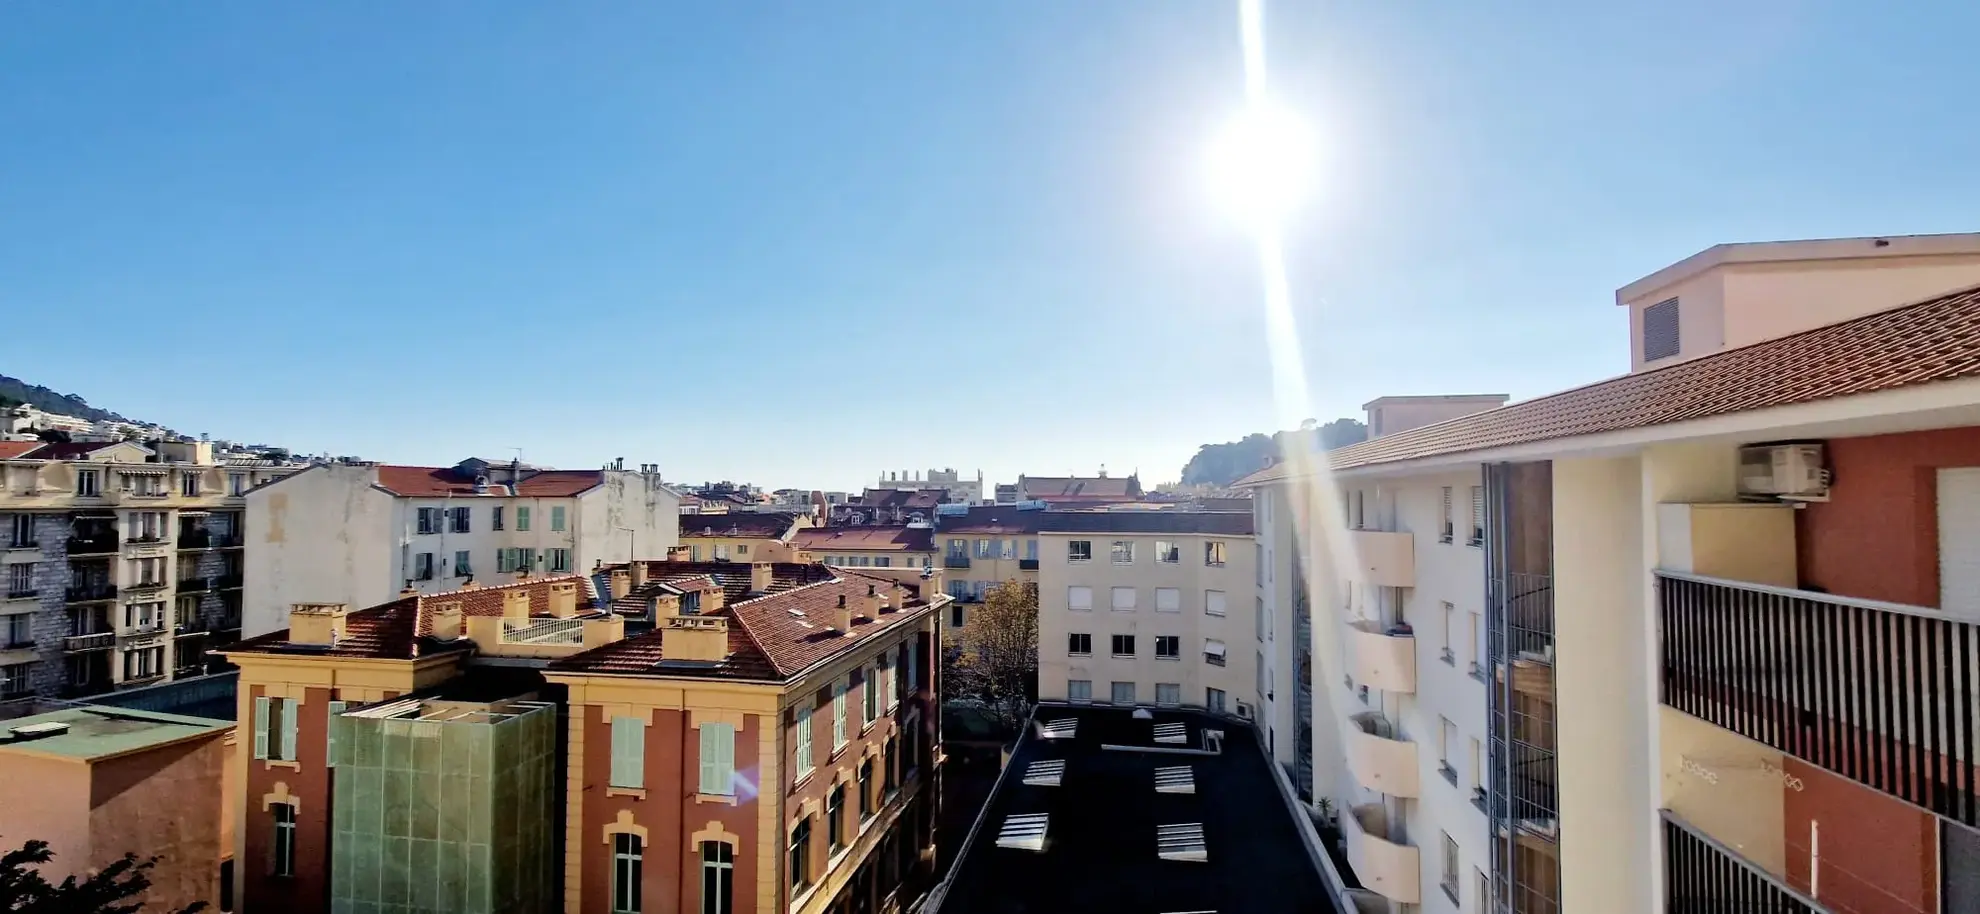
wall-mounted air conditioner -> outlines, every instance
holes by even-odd
[[[1738,494],[1742,499],[1768,501],[1828,501],[1832,477],[1825,464],[1825,449],[1821,443],[1788,443],[1746,446],[1739,449]]]
[[[1252,704],[1242,701],[1235,702],[1237,716],[1242,719],[1249,720],[1253,719],[1254,715],[1254,710]]]

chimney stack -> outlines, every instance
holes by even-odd
[[[458,601],[446,601],[428,605],[426,613],[432,637],[438,640],[451,641],[460,639],[464,634],[462,604]]]
[[[758,562],[751,565],[751,575],[750,592],[754,594],[768,593],[773,585],[774,581],[774,564],[767,562]]]
[[[289,644],[333,647],[345,634],[348,603],[294,603],[290,609]]]
[[[838,597],[834,613],[834,628],[846,637],[851,634],[854,609],[849,604],[846,595],[842,593]]]
[[[667,547],[665,557],[666,561],[673,562],[683,562],[691,560],[691,547],[683,545]]]
[[[630,590],[630,569],[616,568],[607,573],[608,583],[608,601],[615,601],[627,595]]]
[[[649,574],[648,562],[635,560],[631,563],[630,576],[630,585],[633,590],[637,590],[647,582]]]
[[[529,618],[531,606],[530,595],[527,589],[519,588],[512,588],[503,590],[503,618],[517,622]]]
[[[568,580],[551,584],[549,588],[549,608],[552,616],[559,619],[568,619],[575,618],[578,612],[578,581]]]
[[[711,663],[725,659],[728,652],[727,618],[700,615],[686,616],[676,615],[663,620],[661,629],[662,647],[661,663],[672,661]]]

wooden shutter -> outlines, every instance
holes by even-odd
[[[260,697],[254,700],[253,725],[253,757],[257,759],[267,759],[269,747],[268,742],[268,729],[270,709],[270,698]]]
[[[701,794],[728,795],[733,792],[733,783],[735,731],[731,725],[724,723],[704,723],[700,728],[700,742]]]
[[[342,713],[346,706],[346,701],[331,701],[327,705],[328,709],[325,726],[325,739],[326,749],[325,753],[326,767],[334,767],[336,763],[336,743],[335,739],[336,725],[335,717]]]
[[[643,788],[643,745],[644,727],[641,721],[632,717],[614,717],[612,723],[612,745],[610,787]]]
[[[279,719],[281,760],[296,760],[297,717],[298,704],[295,700],[280,700],[272,707]]]
[[[1969,617],[1980,612],[1980,468],[1943,468],[1937,472],[1937,521],[1939,537],[1940,609]]]

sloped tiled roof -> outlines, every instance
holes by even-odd
[[[1019,481],[1022,497],[1029,500],[1082,499],[1125,499],[1139,496],[1140,486],[1136,477],[1059,477],[1025,476]]]
[[[8,441],[0,441],[0,459],[8,459],[22,457],[43,446],[43,442],[35,441],[18,442]]]
[[[350,612],[345,619],[345,636],[330,648],[289,645],[287,629],[238,642],[223,649],[227,653],[259,653],[387,659],[408,659],[467,648],[467,643],[431,642],[431,609],[438,603],[460,602],[463,616],[503,616],[504,593],[519,590],[530,594],[532,616],[544,617],[550,615],[550,585],[574,580],[580,584],[578,599],[579,617],[592,615],[593,590],[589,580],[580,575],[561,575],[512,584],[402,597],[381,605]]]
[[[1328,463],[1337,470],[1646,427],[1964,378],[1980,375],[1980,287],[1652,370],[1628,375],[1480,413],[1377,438],[1327,452]],[[1287,478],[1291,467],[1283,462],[1250,475],[1235,485],[1255,485]]]
[[[972,506],[967,514],[944,515],[937,518],[940,534],[952,534],[1018,535],[1037,532],[1044,512],[1035,510],[1020,511],[1013,505]]]
[[[731,512],[722,514],[698,515],[683,515],[680,519],[680,536],[685,537],[714,537],[780,539],[790,532],[795,522],[795,514],[764,512]]]
[[[947,501],[947,491],[940,489],[915,489],[892,488],[880,489],[868,488],[858,499],[856,504],[866,507],[913,509],[928,509]]]
[[[792,537],[792,542],[801,548],[815,552],[833,550],[924,552],[933,550],[934,530],[926,527],[890,526],[840,526],[797,530]]]
[[[14,456],[27,459],[50,460],[75,460],[123,442],[58,442],[50,443],[28,442],[10,442],[4,444],[25,444],[30,446],[28,450]]]
[[[434,497],[456,495],[474,495],[474,477],[451,468],[380,465],[377,469],[379,486],[397,495],[416,497]],[[567,497],[576,495],[602,483],[605,475],[602,470],[551,470],[528,475],[515,484],[513,494],[522,497]]]

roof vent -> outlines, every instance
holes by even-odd
[[[1051,786],[1056,787],[1061,785],[1066,763],[1062,760],[1045,760],[1031,763],[1027,768],[1023,778],[1023,784],[1034,786]]]
[[[1059,719],[1042,724],[1040,736],[1045,739],[1069,739],[1076,736],[1078,719]]]
[[[1165,860],[1207,862],[1207,848],[1201,822],[1157,826],[1158,857]]]
[[[1181,794],[1195,794],[1192,768],[1188,766],[1155,768],[1155,788],[1158,793]]]
[[[1024,814],[1008,816],[1004,821],[997,839],[997,846],[1039,852],[1043,852],[1048,821],[1048,814]],[[1200,825],[1198,831],[1200,845]]]
[[[1132,713],[1132,718],[1138,720],[1153,720],[1153,713],[1148,708],[1138,707]]]
[[[13,727],[7,731],[10,741],[21,741],[46,738],[66,734],[70,728],[68,723],[57,721],[47,721],[39,723],[29,724]]]
[[[1156,724],[1153,729],[1155,742],[1162,744],[1182,744],[1186,742],[1187,734],[1185,724],[1181,723]]]
[[[1205,730],[1201,733],[1204,750],[1214,753],[1221,753],[1222,743],[1225,733],[1221,730]]]

